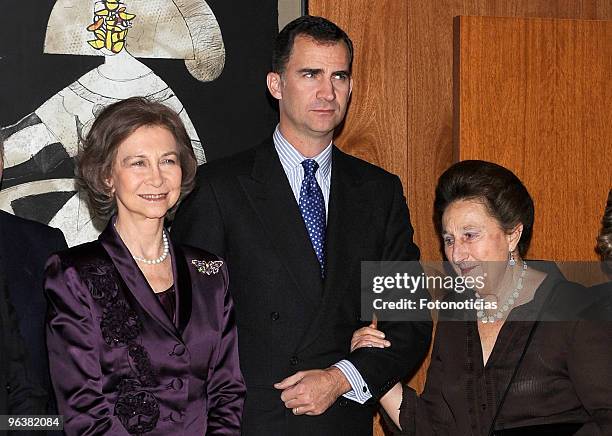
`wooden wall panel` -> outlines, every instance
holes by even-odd
[[[608,0],[551,0],[407,0],[408,6],[408,123],[408,136],[406,140],[408,151],[408,170],[407,189],[418,242],[424,259],[440,259],[441,255],[432,220],[435,183],[440,174],[454,162],[452,130],[453,116],[453,89],[452,84],[453,48],[453,16],[468,15],[597,19],[612,19],[612,3]]]
[[[600,21],[475,17],[460,17],[457,21],[459,62],[456,77],[458,115],[456,128],[460,159],[482,159],[496,162],[514,171],[525,184],[534,198],[536,209],[536,223],[529,257],[559,260],[598,260],[594,247],[602,210],[612,183],[612,21]]]
[[[328,17],[342,26],[354,40],[356,47],[355,69],[356,87],[344,130],[336,140],[340,146],[399,175],[403,181],[423,259],[439,260],[441,255],[432,220],[432,207],[435,184],[439,175],[454,162],[452,142],[453,102],[452,72],[453,68],[453,16],[464,15],[598,19],[612,19],[612,2],[606,0],[390,0],[373,2],[361,0],[308,0],[308,13]]]
[[[309,13],[329,17],[349,34],[356,48],[353,64],[354,87],[347,119],[336,141],[345,151],[380,166],[405,179],[407,172],[407,150],[406,146],[407,126],[406,88],[407,60],[406,31],[407,25],[407,2],[394,0],[378,1],[376,11],[372,14],[372,2],[365,0],[352,0],[349,8],[345,1],[331,2],[309,2]],[[397,29],[390,32],[386,29]]]

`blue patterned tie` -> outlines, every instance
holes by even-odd
[[[313,247],[321,268],[321,274],[323,278],[325,274],[325,244],[326,218],[324,198],[320,187],[315,178],[315,174],[319,166],[315,160],[311,159],[306,159],[301,164],[304,169],[304,178],[301,186],[299,200],[299,207]]]

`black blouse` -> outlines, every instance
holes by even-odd
[[[548,424],[577,423],[584,424],[576,435],[612,435],[612,322],[599,322],[580,320],[555,321],[553,316],[544,321],[511,321],[530,319],[551,292],[556,296],[571,295],[577,303],[586,290],[556,278],[546,277],[531,302],[513,309],[501,330],[487,364],[483,365],[482,350],[476,320],[439,321],[425,389],[420,397],[408,387],[404,387],[400,415],[401,435],[473,436],[487,436],[496,411],[526,344],[531,328],[535,328],[523,360],[511,385],[495,426],[497,430]],[[556,305],[564,310],[573,309],[565,303]]]
[[[165,291],[161,292],[155,294],[164,309],[164,310],[173,323],[175,323],[175,317],[174,317],[176,305],[176,299],[174,285],[173,285]]]

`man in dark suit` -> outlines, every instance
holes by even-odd
[[[19,330],[25,343],[28,357],[28,372],[34,382],[42,386],[48,393],[52,392],[49,374],[47,353],[45,343],[45,329],[46,303],[43,291],[43,275],[45,263],[50,254],[68,247],[60,230],[53,228],[0,211],[0,263],[3,270],[10,300],[16,312]],[[3,149],[0,141],[0,180],[2,176],[3,158]]]
[[[332,143],[334,129],[343,121],[353,84],[351,76],[352,44],[347,35],[332,22],[318,17],[302,17],[287,25],[277,38],[273,56],[272,72],[267,75],[268,90],[279,103],[280,122],[272,137],[259,146],[232,158],[204,165],[198,174],[197,189],[179,209],[171,231],[177,240],[216,252],[227,260],[230,273],[230,288],[235,301],[241,366],[248,389],[243,416],[243,435],[371,435],[375,401],[398,381],[416,369],[427,351],[431,335],[431,322],[378,322],[393,346],[383,349],[363,348],[349,354],[351,333],[365,324],[360,320],[360,262],[367,260],[418,260],[419,251],[415,244],[400,180],[379,168],[341,152]]]
[[[8,297],[4,271],[0,263],[0,415],[19,415],[42,414],[46,413],[47,395],[45,391],[31,379],[27,369],[27,354],[23,339],[19,333],[16,316]],[[6,434],[1,430],[0,434]]]

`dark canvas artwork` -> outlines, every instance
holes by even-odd
[[[101,224],[92,220],[82,195],[76,190],[74,182],[75,158],[78,151],[78,137],[86,132],[97,112],[106,105],[131,95],[144,95],[164,103],[177,110],[185,122],[200,164],[227,156],[254,146],[269,135],[277,121],[277,111],[266,90],[265,77],[268,71],[272,42],[278,30],[276,0],[240,1],[216,0],[101,0],[4,0],[0,23],[0,138],[5,142],[4,179],[0,193],[0,208],[15,214],[61,228],[71,246],[96,237]]]

